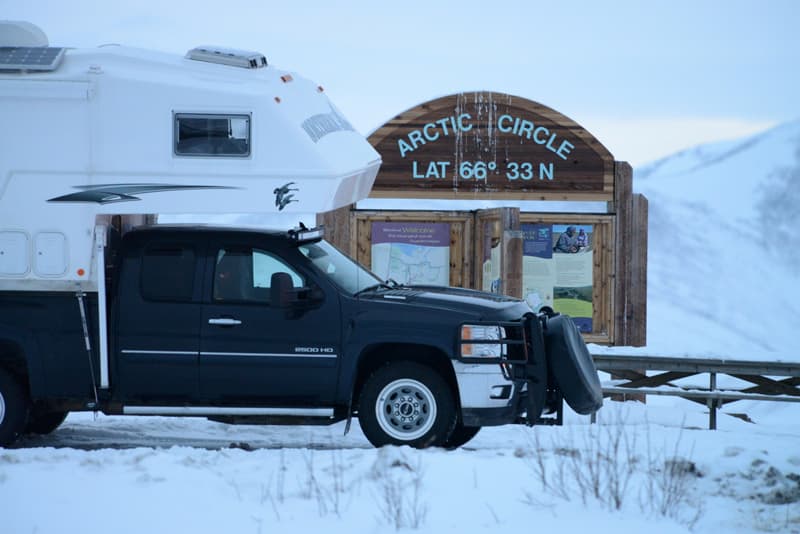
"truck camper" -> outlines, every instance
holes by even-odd
[[[49,47],[43,32],[29,23],[4,22],[0,27],[0,147],[0,200],[3,206],[0,239],[6,252],[0,260],[0,289],[97,289],[90,256],[95,224],[107,215],[190,213],[317,213],[350,204],[368,195],[380,164],[380,157],[330,102],[321,87],[295,73],[272,67],[261,53],[200,46],[181,56],[111,45],[90,49]]]
[[[46,434],[56,429],[70,411],[101,411],[107,414],[203,416],[226,422],[329,424],[356,416],[371,443],[455,447],[467,442],[483,425],[560,421],[562,396],[579,413],[593,413],[603,403],[599,383],[586,347],[569,317],[536,315],[519,299],[454,288],[408,287],[381,281],[324,241],[322,229],[265,231],[197,226],[152,225],[152,214],[311,213],[333,210],[368,196],[381,159],[327,98],[322,88],[297,74],[275,68],[259,53],[200,45],[179,56],[112,45],[92,49],[52,48],[42,30],[26,22],[0,22],[0,351],[0,446],[7,446],[26,433]]]

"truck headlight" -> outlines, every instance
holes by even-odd
[[[499,326],[479,325],[463,325],[461,328],[461,356],[469,358],[500,358],[506,355],[506,348],[505,344],[499,343],[486,343],[486,341],[500,340],[505,338],[506,334],[505,329]],[[475,341],[478,343],[472,343],[469,341]]]

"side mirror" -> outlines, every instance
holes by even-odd
[[[279,307],[287,307],[292,304],[294,292],[293,283],[290,275],[285,272],[276,272],[271,275],[270,300],[271,305]]]
[[[306,287],[294,288],[291,277],[287,272],[276,272],[271,275],[270,301],[271,305],[283,308],[287,308],[302,303],[311,303],[321,301],[324,295],[320,289]]]

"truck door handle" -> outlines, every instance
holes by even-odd
[[[242,321],[232,318],[212,318],[208,320],[209,324],[213,325],[228,326],[232,326],[241,325]]]

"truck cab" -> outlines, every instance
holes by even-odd
[[[132,231],[123,238],[115,303],[110,304],[113,336],[111,374],[116,378],[111,410],[124,414],[203,415],[227,422],[301,422],[330,423],[355,415],[367,422],[367,435],[375,444],[400,443],[445,445],[455,426],[516,422],[532,410],[536,419],[543,410],[547,388],[546,362],[543,348],[523,334],[541,324],[522,301],[456,288],[406,287],[383,282],[322,239],[319,231],[272,232],[194,227],[154,227]],[[397,391],[378,391],[377,398],[370,398],[376,373],[399,369],[408,374],[395,381]],[[523,364],[515,380],[502,366],[501,360]],[[461,344],[478,336],[482,342],[494,338],[497,344]],[[487,366],[481,359],[496,360]],[[372,418],[377,429],[368,429]]]

